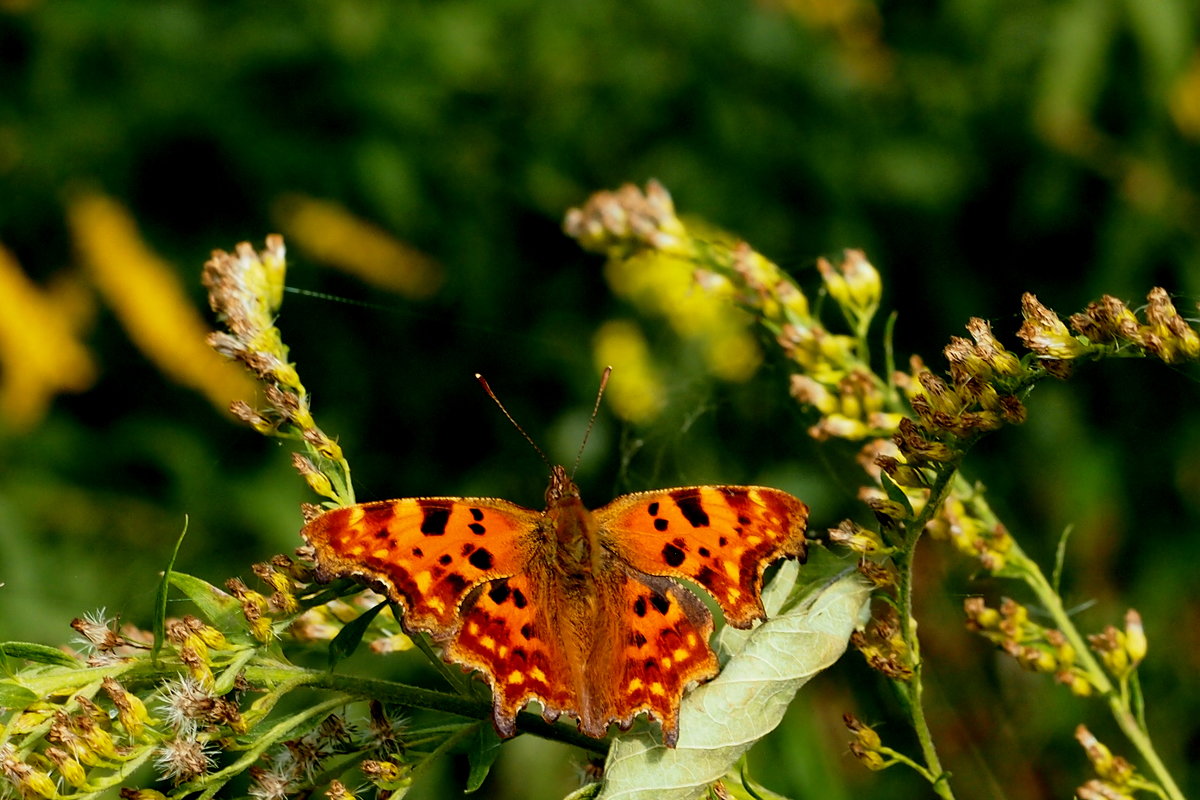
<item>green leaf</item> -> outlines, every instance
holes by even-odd
[[[329,666],[332,668],[337,662],[353,653],[358,646],[370,623],[388,604],[389,600],[384,600],[344,625],[342,629],[330,642],[328,649]]]
[[[237,599],[203,580],[181,572],[172,571],[168,573],[170,584],[182,591],[198,608],[211,624],[223,630],[228,630],[233,628],[241,614],[241,604]]]
[[[901,487],[885,472],[881,471],[880,476],[881,483],[889,499],[900,504],[906,510],[907,516],[910,520],[915,517],[915,512],[907,495]]]
[[[189,528],[189,517],[185,514],[183,528],[177,539],[169,560],[158,586],[155,599],[155,614],[153,622],[153,628],[154,640],[152,650],[152,657],[155,661],[165,639],[165,623],[170,582],[170,578],[181,546]]]
[[[749,748],[778,725],[794,694],[812,677],[835,662],[845,650],[849,636],[860,623],[870,595],[870,585],[856,573],[849,573],[819,588],[795,606],[750,632],[730,633],[723,645],[735,652],[717,678],[686,695],[680,711],[680,738],[674,751],[663,746],[659,731],[645,731],[615,738],[605,766],[605,782],[600,798],[627,800],[689,800],[726,774]],[[767,591],[764,598],[778,604],[778,592]],[[787,570],[796,570],[795,565],[785,564],[780,574]]]
[[[0,681],[0,708],[19,709],[27,707],[38,699],[38,695],[32,691],[11,681]]]
[[[2,642],[0,646],[0,653],[8,657],[57,666],[80,667],[80,662],[76,659],[56,648],[40,644],[23,642]]]
[[[478,790],[482,785],[499,754],[502,743],[491,724],[486,722],[479,723],[475,732],[468,743],[467,753],[470,769],[464,793],[470,794]]]

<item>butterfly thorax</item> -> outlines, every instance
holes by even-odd
[[[551,481],[546,493],[547,505],[545,519],[553,537],[554,559],[566,580],[587,582],[599,568],[600,551],[595,536],[595,528],[591,513],[582,502],[578,488],[567,474],[563,466],[555,466],[552,471]]]

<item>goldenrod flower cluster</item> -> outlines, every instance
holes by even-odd
[[[1096,688],[1086,671],[1077,666],[1077,653],[1060,631],[1043,626],[1031,619],[1027,607],[1009,598],[1004,598],[998,610],[987,605],[982,597],[969,597],[964,602],[968,629],[979,633],[1015,659],[1020,666],[1031,671],[1053,674],[1059,682],[1068,686],[1075,694],[1083,696],[1092,694]]]
[[[1026,607],[1011,599],[1005,598],[998,609],[988,607],[982,597],[970,597],[964,603],[968,628],[981,634],[1014,658],[1023,668],[1054,675],[1057,681],[1067,686],[1077,695],[1086,696],[1105,689],[1103,678],[1090,673],[1086,664],[1081,664],[1076,650],[1059,630],[1045,627],[1032,620]],[[1107,672],[1123,686],[1146,655],[1147,643],[1140,615],[1132,609],[1127,612],[1124,632],[1108,625],[1101,633],[1088,636],[1090,646],[1098,655]]]
[[[972,510],[969,502],[956,493],[950,493],[938,515],[931,520],[926,529],[933,537],[949,539],[956,549],[968,556],[978,558],[983,568],[994,574],[1004,569],[1008,562],[1014,543],[1009,531],[1000,523],[986,521]]]
[[[901,622],[894,608],[890,606],[883,606],[875,612],[864,630],[856,631],[851,635],[850,644],[860,651],[871,668],[894,680],[906,681],[912,678],[914,667],[912,652],[905,641],[900,627]]]
[[[729,302],[732,290],[729,282],[705,266],[706,252],[722,247],[710,240],[724,238],[723,234],[686,226],[676,215],[671,197],[662,185],[652,180],[644,193],[632,185],[593,195],[584,206],[568,211],[563,228],[585,248],[606,255],[605,277],[615,294],[627,298],[645,313],[664,318],[675,332],[696,347],[709,373],[723,380],[737,382],[748,380],[761,364],[762,354],[746,314]],[[597,365],[615,367],[623,377],[609,392],[614,412],[626,420],[641,422],[650,420],[665,406],[662,373],[650,357],[643,332],[634,322],[617,321],[604,326],[596,333],[594,348]]]
[[[333,776],[354,766],[347,756],[387,761],[400,775],[386,778],[390,788],[403,784],[411,765],[404,762],[405,719],[370,695],[341,694],[286,711],[286,721],[263,725],[284,695],[305,684],[318,684],[329,675],[324,669],[306,670],[287,662],[280,645],[311,642],[301,634],[306,615],[327,607],[328,588],[312,584],[312,565],[279,555],[270,563],[253,566],[267,590],[259,593],[234,578],[228,585],[232,596],[190,576],[172,573],[172,578],[217,625],[193,615],[164,620],[157,645],[154,633],[118,624],[102,611],[73,620],[80,652],[72,654],[35,645],[7,642],[0,654],[9,671],[0,680],[6,713],[0,716],[0,797],[63,799],[91,797],[124,784],[144,765],[152,765],[162,789],[122,787],[121,796],[130,800],[157,800],[194,795],[207,788],[212,794],[241,770],[252,774],[251,797],[282,799],[313,791],[323,770],[333,767]],[[398,625],[385,611],[359,632],[377,653],[400,649]],[[341,603],[341,618],[351,620],[371,598],[356,598],[357,609]],[[357,700],[366,710],[357,718],[347,716],[347,708]],[[344,626],[336,617],[324,639],[332,639]],[[16,669],[20,660],[31,660],[32,666]],[[219,769],[237,759],[240,767]],[[266,765],[252,754],[265,753]]]
[[[1022,311],[1025,321],[1017,334],[1037,356],[1043,367],[1050,368],[1046,362],[1067,361],[1084,357],[1096,358],[1123,351],[1132,350],[1157,357],[1169,364],[1200,359],[1200,336],[1178,312],[1166,291],[1159,286],[1149,292],[1144,310],[1144,322],[1119,299],[1106,295],[1069,319],[1074,336],[1056,314],[1045,307],[1031,293],[1022,297]]]
[[[240,243],[232,254],[217,249],[205,266],[201,280],[209,292],[210,305],[228,331],[211,333],[207,339],[209,345],[224,357],[241,362],[262,384],[266,407],[255,409],[245,402],[233,402],[231,412],[263,434],[301,441],[308,455],[294,454],[293,463],[314,491],[341,506],[354,503],[348,464],[339,445],[316,425],[310,410],[308,394],[289,358],[274,318],[282,301],[286,263],[284,241],[279,235],[268,236],[265,250],[257,252],[247,243]]]
[[[743,381],[758,367],[761,357],[744,316],[734,306],[747,310],[769,331],[796,369],[790,380],[793,397],[820,412],[821,420],[811,431],[814,437],[860,439],[892,433],[900,417],[886,408],[884,385],[869,368],[863,356],[861,338],[879,306],[881,286],[879,274],[860,251],[848,250],[837,267],[823,258],[817,265],[827,291],[838,305],[855,335],[832,334],[813,314],[807,297],[787,273],[745,243],[730,241],[728,235],[706,232],[700,224],[687,225],[677,216],[669,193],[655,180],[643,192],[633,185],[593,195],[584,206],[569,211],[563,228],[585,248],[608,256],[606,274],[615,292],[628,297],[648,312],[665,316],[679,333],[701,342],[706,363],[715,376]],[[608,338],[597,339],[607,348],[608,362],[620,367]],[[636,365],[648,360],[634,347]],[[652,382],[646,382],[649,392],[658,389]]]
[[[1143,777],[1129,761],[1122,757],[1114,755],[1110,749],[1096,738],[1085,725],[1079,724],[1075,731],[1075,737],[1083,748],[1097,776],[1076,789],[1075,796],[1079,800],[1132,800],[1137,792],[1144,792],[1162,795],[1160,787]]]

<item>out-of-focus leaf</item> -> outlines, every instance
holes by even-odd
[[[493,727],[486,721],[479,724],[475,733],[470,739],[467,753],[470,769],[464,792],[469,794],[478,790],[482,785],[500,752],[501,742]]]
[[[682,800],[700,795],[708,785],[722,777],[753,744],[777,726],[796,691],[813,676],[836,661],[844,652],[849,636],[859,623],[871,588],[855,572],[814,591],[803,601],[749,633],[717,678],[688,694],[680,709],[680,741],[673,751],[663,746],[657,731],[617,737],[609,753],[601,798],[627,800]],[[781,604],[797,572],[796,564],[784,564],[775,583],[763,598],[772,605]],[[736,633],[722,636],[721,647],[736,647]]]
[[[1159,0],[1149,3],[1138,0],[1126,0],[1125,7],[1132,33],[1139,43],[1140,54],[1149,67],[1147,71],[1150,84],[1147,88],[1149,94],[1160,97],[1165,96],[1175,79],[1186,65],[1187,60],[1194,48],[1194,10],[1193,0]]]
[[[1043,63],[1035,100],[1037,122],[1044,135],[1061,146],[1071,146],[1089,118],[1103,83],[1108,53],[1117,25],[1117,0],[1075,0],[1060,7],[1055,22],[1048,33],[1048,52]]]
[[[0,654],[8,657],[57,666],[80,667],[80,662],[57,648],[35,643],[21,642],[5,642],[0,644]]]

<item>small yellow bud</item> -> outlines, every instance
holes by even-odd
[[[1148,643],[1140,615],[1135,609],[1128,609],[1125,618],[1125,649],[1128,654],[1132,666],[1136,667],[1145,657],[1148,647]]]
[[[86,772],[80,762],[72,757],[69,753],[57,747],[52,746],[45,749],[45,756],[53,762],[67,783],[76,788],[83,788],[87,782]]]
[[[363,775],[372,783],[381,789],[393,791],[402,788],[411,781],[410,771],[407,765],[399,765],[391,761],[364,760],[360,766]]]
[[[856,741],[850,741],[848,750],[868,769],[872,771],[879,771],[890,765],[880,753],[865,748]]]
[[[1075,358],[1087,351],[1087,347],[1071,335],[1067,327],[1056,314],[1041,304],[1033,294],[1027,292],[1022,298],[1022,311],[1025,321],[1017,334],[1024,342],[1029,349],[1044,359],[1067,360]]]

